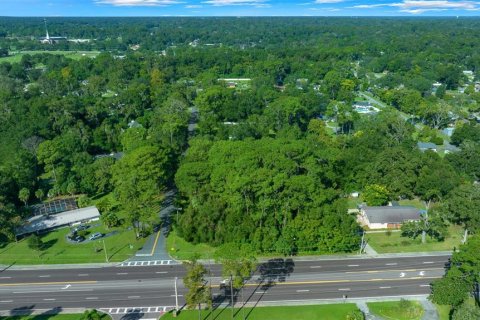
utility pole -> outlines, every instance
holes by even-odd
[[[108,263],[109,262],[106,246],[103,238],[102,240],[104,249],[106,262]]]
[[[364,242],[365,232],[363,229],[362,237],[361,241],[359,254],[362,254],[364,247]]]
[[[175,277],[174,285],[175,289],[175,299],[176,305],[174,314],[175,318],[178,312],[178,296],[177,285],[177,281],[178,277]]]
[[[230,281],[231,295],[231,308],[232,306],[231,310],[232,320],[234,319],[234,308],[233,291],[233,277],[231,273],[230,277]]]

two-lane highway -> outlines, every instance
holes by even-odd
[[[297,261],[289,259],[274,259],[259,264],[256,272],[246,284],[242,294],[245,300],[252,304],[259,302],[325,299],[333,299],[349,297],[398,296],[429,293],[431,281],[442,276],[449,256],[426,256],[422,257],[323,260],[317,261]],[[178,277],[179,300],[183,305],[185,290],[181,280],[185,272],[182,265],[159,265],[157,266],[30,270],[5,270],[0,273],[0,310],[27,309],[71,308],[76,307],[101,308],[123,308],[149,306],[173,306],[175,302],[174,279]],[[221,286],[221,266],[216,264],[206,265],[211,272],[209,278],[215,300],[219,303],[230,301],[230,291]],[[242,295],[235,293],[235,300],[239,303]]]

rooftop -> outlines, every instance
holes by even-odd
[[[25,221],[24,225],[23,225],[16,230],[16,235],[20,235],[27,234],[39,231],[51,229],[66,225],[72,224],[78,222],[91,220],[97,218],[101,215],[96,207],[92,206],[93,207],[88,207],[74,210],[66,211],[61,213],[49,215],[45,215],[35,216]]]
[[[364,207],[362,208],[370,223],[388,223],[397,224],[412,220],[419,220],[422,211],[414,207],[408,206],[375,206],[373,207]]]

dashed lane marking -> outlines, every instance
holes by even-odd
[[[4,284],[0,284],[0,287],[17,286],[37,285],[58,285],[77,284],[95,284],[98,282],[96,281],[72,281],[70,282],[34,282],[16,283]]]
[[[381,287],[378,288],[382,289],[389,289],[392,287],[388,286],[385,286]]]
[[[310,292],[310,290],[296,290],[297,293],[308,292]]]
[[[0,303],[10,303],[14,301],[12,300],[4,300],[0,301]]]
[[[357,264],[351,264],[353,265],[348,265],[348,267],[359,267],[359,265]]]

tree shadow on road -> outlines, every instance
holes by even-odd
[[[135,320],[142,319],[145,314],[141,309],[133,309],[126,314],[121,317],[120,319],[123,320]]]
[[[233,305],[235,306],[239,300],[242,305],[233,313],[235,318],[249,303],[253,305],[246,316],[247,320],[253,310],[257,306],[269,289],[273,287],[278,283],[285,282],[286,280],[294,270],[295,264],[292,259],[287,259],[275,258],[277,259],[272,259],[258,265],[255,273],[252,278],[256,277],[255,284],[245,284],[243,288],[237,289],[233,288]],[[214,320],[218,319],[227,308],[232,307],[231,296],[231,288],[227,285],[221,287],[221,293],[213,298],[211,311],[204,318],[204,320],[211,319],[213,313],[215,314],[213,318]],[[255,285],[255,287],[245,300],[242,299],[241,292],[246,286],[250,286]],[[261,295],[254,299],[254,295],[261,292]],[[218,309],[222,306],[224,307],[220,310]]]

